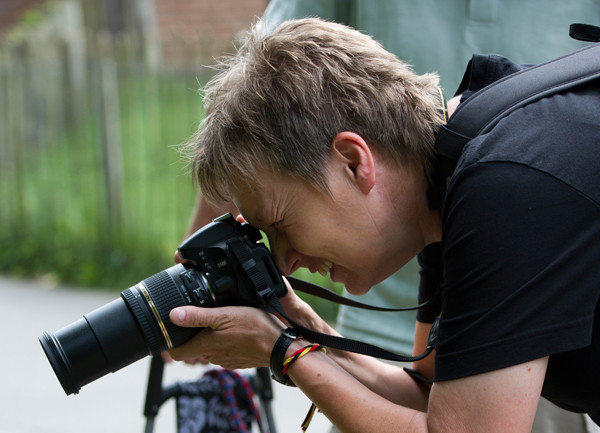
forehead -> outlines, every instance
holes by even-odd
[[[253,176],[237,182],[232,179],[229,190],[231,198],[247,221],[254,224],[261,222],[272,224],[273,217],[278,219],[288,214],[292,208],[295,213],[305,207],[313,205],[315,200],[331,199],[330,180],[327,174],[322,184],[317,181],[293,175],[288,172],[276,170],[263,166],[255,170]],[[329,174],[329,169],[324,171]]]
[[[253,224],[262,223],[266,223],[269,218],[269,214],[273,206],[280,201],[280,197],[287,195],[287,192],[291,186],[288,177],[281,175],[279,176],[268,171],[264,170],[258,173],[256,179],[251,184],[246,182],[234,186],[231,191],[232,200],[245,218]]]
[[[281,175],[265,172],[261,177],[260,181],[253,185],[246,184],[237,188],[232,194],[232,199],[245,219],[253,225],[269,225],[281,219],[300,212],[303,208],[312,206],[317,198],[326,195],[307,181],[294,178],[287,175]]]

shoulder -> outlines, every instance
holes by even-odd
[[[600,159],[598,151],[598,143],[600,139],[600,119],[597,115],[597,107],[600,102],[600,88],[585,86],[574,91],[545,98],[516,110],[504,118],[488,133],[477,137],[466,144],[455,172],[455,177],[459,177],[463,170],[476,164],[500,162],[522,165],[547,174],[573,187],[600,204],[600,173],[597,169]]]

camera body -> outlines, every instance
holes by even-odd
[[[181,244],[178,249],[180,257],[186,261],[166,269],[143,280],[121,293],[121,297],[85,315],[80,319],[54,333],[44,332],[39,340],[66,394],[77,393],[81,387],[110,372],[114,372],[148,355],[158,355],[162,352],[185,343],[197,333],[199,329],[179,327],[170,322],[169,314],[172,309],[180,306],[191,305],[209,308],[230,305],[260,307],[266,303],[262,300],[272,296],[283,297],[287,292],[285,284],[266,246],[258,242],[262,237],[260,231],[247,223],[240,223],[227,213],[200,229]]]
[[[192,298],[189,303],[193,305],[211,307],[222,305],[244,305],[258,307],[263,304],[259,291],[270,288],[280,297],[286,294],[286,288],[282,278],[266,246],[258,241],[263,237],[259,230],[246,223],[238,223],[231,214],[225,214],[199,230],[182,243],[178,248],[179,256],[187,261],[186,270],[181,277]],[[204,287],[197,284],[200,279],[204,281]]]

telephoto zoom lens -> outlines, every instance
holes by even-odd
[[[193,268],[179,264],[162,271],[140,282],[121,293],[121,297],[85,315],[80,319],[53,333],[45,331],[39,340],[66,394],[77,394],[81,387],[107,374],[118,370],[148,355],[157,355],[166,350],[184,343],[200,330],[196,328],[183,328],[170,323],[169,312],[175,307],[192,304],[209,307],[215,306],[212,291],[205,278]]]

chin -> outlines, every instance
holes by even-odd
[[[363,295],[369,291],[374,284],[372,279],[373,275],[367,275],[367,273],[351,272],[346,268],[334,265],[329,274],[331,281],[343,284],[347,292],[353,295]]]
[[[342,276],[338,274],[339,280],[335,282],[343,283],[347,292],[353,295],[363,295],[370,291],[371,288],[385,279],[379,275],[353,274],[347,273]],[[334,282],[333,275],[329,275]]]
[[[371,286],[360,282],[356,280],[349,280],[351,281],[346,281],[342,282],[347,292],[353,295],[363,295],[369,291],[371,287]]]

